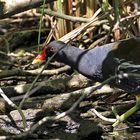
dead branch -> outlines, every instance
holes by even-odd
[[[41,70],[41,68],[34,70],[26,70],[16,69],[8,70],[4,70],[0,72],[0,78],[10,77],[11,76],[29,76],[30,75],[35,76],[39,74]],[[71,69],[70,66],[66,66],[52,70],[44,70],[42,73],[42,75],[54,75],[62,73],[67,71]]]
[[[81,22],[85,23],[90,21],[91,20],[89,17],[89,19],[81,17],[77,17],[71,16],[64,14],[53,11],[49,9],[45,9],[44,12],[49,15],[59,17],[57,18],[61,18],[69,21],[76,22]]]
[[[48,70],[44,70],[42,73],[42,75],[57,75],[61,73],[65,72],[71,69],[71,67],[67,65],[64,66],[56,69]],[[38,68],[40,69],[30,70],[26,70],[26,72],[30,73],[34,75],[34,74],[37,75],[39,74],[42,69],[43,68]]]
[[[64,92],[69,90],[73,90],[86,87],[86,86],[90,84],[91,81],[89,80],[85,77],[81,75],[75,75],[70,77],[64,78],[60,78],[52,80],[43,81],[41,82],[37,82],[35,85],[35,87],[40,86],[40,90],[39,88],[37,92],[36,90],[36,94],[39,93],[39,94],[42,93],[40,94],[55,93]],[[31,85],[32,84],[21,84],[23,85],[12,86],[2,87],[2,91],[3,89],[5,93],[8,97],[15,96],[23,94],[28,90]]]
[[[0,15],[0,19],[8,18],[16,14],[29,10],[33,8],[36,8],[42,5],[43,4],[43,0],[36,0],[30,1],[32,0],[26,0],[22,1],[22,0],[21,1],[17,0],[11,0],[13,1],[9,0],[1,0],[0,2],[2,9],[2,11]],[[46,0],[46,3],[50,3],[56,1],[54,0]]]

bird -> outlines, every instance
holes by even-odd
[[[61,41],[57,40],[51,42],[45,46],[40,54],[33,60],[32,64],[35,64],[46,60],[54,54],[57,53],[54,57],[55,61],[62,62],[70,66],[74,69],[76,70],[83,75],[92,80],[101,82],[109,78],[109,77],[119,73],[136,73],[140,74],[140,56],[139,58],[140,50],[140,38],[128,38],[130,39],[126,39],[119,41],[95,47],[96,48],[88,49],[80,49],[70,43],[65,43]],[[123,78],[115,79],[109,83],[109,84],[120,88],[131,94],[135,95],[136,99],[136,103],[134,107],[133,107],[117,118],[117,122],[113,124],[114,127],[120,122],[124,121],[130,116],[137,111],[140,107],[140,78],[134,77],[121,77]]]

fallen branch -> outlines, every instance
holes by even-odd
[[[44,70],[42,73],[42,75],[57,75],[61,73],[65,72],[71,69],[71,67],[67,65],[64,66],[56,69],[48,70]],[[42,70],[40,67],[39,69],[31,70],[26,70],[26,72],[27,72],[34,75],[38,75],[41,71]]]
[[[64,14],[50,10],[51,9],[48,9],[44,10],[44,13],[48,15],[57,17],[63,19],[74,22],[81,22],[85,23],[90,21],[91,19],[90,18],[88,19],[89,18],[76,17]]]
[[[4,70],[0,72],[0,78],[4,78],[12,76],[30,76],[28,75],[33,76],[35,76],[39,74],[42,69],[40,67],[39,69],[33,70],[26,70],[16,69],[8,70]],[[42,73],[42,75],[51,75],[49,76],[53,75],[56,75],[67,71],[71,69],[69,65],[68,67],[66,64],[66,66],[59,68],[51,70],[44,70]]]
[[[21,1],[17,0],[11,0],[13,1],[9,0],[11,1],[7,0],[1,0],[0,2],[1,4],[2,9],[1,7],[2,10],[3,8],[3,12],[1,12],[0,17],[0,19],[8,18],[14,15],[28,10],[39,7],[40,6],[43,4],[43,0],[26,0],[22,1],[22,0]],[[46,3],[50,3],[55,1],[57,0],[46,0]]]
[[[90,85],[91,81],[85,77],[81,75],[74,75],[69,77],[63,78],[54,79],[50,80],[52,79],[46,81],[38,82],[35,83],[34,87],[38,87],[38,86],[40,87],[36,93],[43,93],[41,94],[53,93],[53,94],[61,92],[65,92],[69,90],[75,90],[81,88],[83,88],[89,85]],[[31,85],[32,84],[20,84],[22,85],[12,86],[2,87],[2,89],[8,97],[11,97],[19,95],[26,93],[28,89]]]

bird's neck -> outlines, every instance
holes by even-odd
[[[75,64],[79,58],[79,56],[85,51],[83,50],[73,46],[65,46],[64,48],[60,50],[56,56],[56,60],[60,62],[62,62],[73,67],[74,68],[76,68],[76,64]]]

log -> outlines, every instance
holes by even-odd
[[[81,88],[83,88],[87,86],[91,83],[91,80],[90,80],[83,76],[79,74],[80,75],[74,75],[69,77],[63,78],[54,79],[50,80],[52,79],[46,81],[38,82],[35,84],[35,87],[39,86],[40,87],[37,92],[36,90],[36,96],[37,94],[41,95],[46,94],[57,93],[75,90]],[[27,91],[31,85],[32,84],[20,84],[22,85],[13,86],[1,87],[5,94],[9,97],[11,97],[21,95],[27,92]]]

